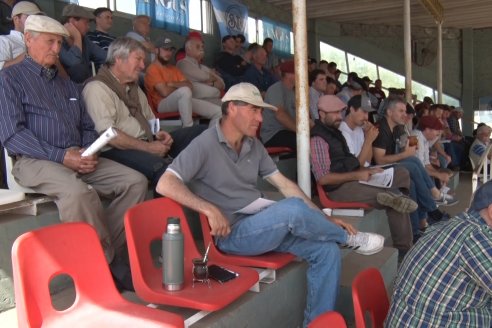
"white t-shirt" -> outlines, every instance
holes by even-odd
[[[340,125],[339,129],[342,133],[346,141],[350,151],[354,156],[358,157],[362,149],[364,142],[365,138],[363,129],[360,127],[356,127],[352,130],[345,121],[342,121]],[[369,166],[367,165],[371,164],[366,162],[364,166]]]
[[[429,165],[430,165],[429,148],[430,150],[431,144],[425,137],[422,132],[422,131],[416,129],[412,131],[411,135],[416,136],[417,136],[418,142],[418,146],[417,151],[415,155],[421,162],[424,166]]]
[[[0,70],[2,69],[6,61],[12,60],[18,56],[26,51],[26,48],[23,34],[15,30],[11,30],[9,35],[0,36]]]

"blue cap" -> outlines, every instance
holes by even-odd
[[[483,185],[478,189],[476,191],[474,195],[470,209],[478,212],[492,204],[492,180],[490,181],[489,181]]]

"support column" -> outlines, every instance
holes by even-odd
[[[412,73],[411,50],[411,23],[410,18],[411,20],[410,14],[411,16],[410,7],[410,0],[404,0],[404,11],[403,9],[404,17],[404,49],[405,71],[405,79],[406,101],[412,103]]]
[[[462,30],[462,73],[463,79],[462,90],[462,107],[464,110],[464,114],[462,120],[462,129],[464,134],[471,136],[473,129],[474,109],[478,109],[478,99],[476,99],[474,91],[475,88],[474,83],[475,82],[474,77],[474,40],[473,29],[469,28]]]
[[[306,11],[306,0],[292,0],[292,8],[294,41],[295,65],[296,70],[295,72],[296,80],[295,85],[296,107],[296,116],[297,156],[297,164],[298,184],[307,196],[311,198],[310,162],[309,157],[309,151],[310,147],[309,142],[310,133],[309,120],[309,100],[308,95],[309,89],[308,80],[307,57],[307,34]]]
[[[442,45],[442,22],[438,22],[437,25],[437,58],[436,65],[437,65],[436,69],[437,93],[437,103],[443,104],[443,98],[442,67],[443,60]]]

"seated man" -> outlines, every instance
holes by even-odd
[[[220,106],[221,104],[220,96],[225,87],[224,81],[222,79],[216,72],[205,65],[201,64],[204,56],[204,45],[202,40],[195,37],[193,38],[189,38],[185,43],[185,49],[186,57],[177,62],[176,66],[191,83],[193,87],[192,94],[194,98],[206,100]]]
[[[379,130],[367,120],[370,113],[375,110],[371,106],[370,100],[364,95],[356,95],[350,99],[346,106],[345,117],[338,128],[344,137],[348,146],[350,153],[354,155],[359,161],[360,166],[366,167],[371,164],[373,155],[372,150],[372,144],[379,134]]]
[[[454,170],[460,170],[461,163],[463,158],[463,154],[465,147],[463,135],[460,125],[460,120],[463,116],[464,112],[462,108],[458,107],[456,108],[452,108],[451,113],[447,120],[449,127],[449,133],[446,138],[451,142],[444,144],[446,152],[451,156],[451,162],[449,167]]]
[[[142,44],[146,50],[145,67],[147,68],[154,59],[155,57],[155,45],[151,41],[149,36],[150,32],[151,17],[144,15],[138,15],[133,18],[132,25],[133,30],[128,32],[127,32],[126,36],[131,38],[142,43]]]
[[[96,25],[95,30],[87,33],[87,38],[95,44],[107,52],[110,44],[117,38],[109,34],[109,30],[111,29],[112,25],[112,13],[111,9],[105,7],[101,7],[94,10],[93,14],[95,17],[95,21]]]
[[[368,255],[382,250],[384,238],[376,234],[358,232],[350,225],[338,219],[326,217],[295,184],[282,175],[256,136],[256,131],[262,119],[262,108],[277,109],[263,101],[257,88],[247,83],[240,83],[230,88],[223,98],[223,117],[220,122],[197,137],[172,163],[159,181],[157,192],[207,216],[217,247],[223,252],[240,255],[259,255],[270,251],[289,252],[309,261],[307,303],[305,308],[304,327],[319,314],[334,308],[337,293],[340,271],[340,255],[337,243],[358,247],[357,252]],[[241,209],[261,197],[262,193],[256,189],[258,175],[266,179],[287,197],[254,214],[241,213]]]
[[[453,218],[446,225],[437,225],[429,230],[409,252],[402,263],[396,279],[390,308],[385,323],[385,327],[415,328],[422,327],[492,327],[492,182],[489,181],[476,191],[469,210]]]
[[[0,70],[23,60],[25,56],[26,48],[23,36],[24,30],[24,25],[25,21],[29,15],[43,14],[36,4],[25,1],[21,1],[12,8],[12,21],[14,25],[14,29],[10,31],[10,35],[0,36]]]
[[[271,72],[274,76],[274,77],[278,78],[282,75],[279,69],[279,66],[281,62],[278,56],[275,54],[274,49],[273,39],[268,37],[264,39],[262,46],[266,51],[267,53],[267,59],[265,64],[264,67]]]
[[[430,149],[434,143],[438,141],[442,131],[443,127],[439,119],[435,116],[427,115],[429,116],[424,116],[419,120],[418,129],[412,130],[412,135],[416,137],[418,141],[417,146],[418,144],[416,155],[415,155],[420,161],[425,168],[430,177],[432,177],[441,181],[442,186],[446,186],[452,174],[450,170],[443,169],[443,170],[436,169],[430,162]],[[448,205],[450,206],[456,204],[458,201],[444,191],[442,194],[442,199],[438,200],[439,205]]]
[[[195,113],[210,120],[210,125],[214,125],[216,120],[220,119],[221,113],[220,106],[216,105],[204,100],[193,98],[192,93],[192,84],[189,82],[178,68],[170,63],[175,49],[174,44],[170,38],[161,38],[156,43],[156,58],[153,63],[149,66],[145,75],[145,87],[150,99],[151,104],[159,113],[173,112],[178,111],[180,115],[183,127],[189,127],[193,125],[192,113]]]
[[[127,209],[144,200],[147,189],[147,181],[143,175],[125,166],[96,155],[82,156],[84,149],[97,139],[98,135],[82,101],[79,86],[69,80],[58,76],[55,66],[63,37],[68,36],[68,31],[58,22],[46,16],[30,15],[25,23],[26,57],[22,62],[2,70],[0,74],[0,112],[0,141],[16,159],[12,172],[15,178],[21,185],[55,198],[61,222],[84,221],[92,225],[97,232],[109,263],[117,263],[124,255],[126,250],[123,216]],[[112,199],[105,210],[98,195]]]
[[[367,88],[366,83],[360,78],[359,78],[355,72],[352,72],[347,81],[346,84],[337,95],[346,105],[352,97],[356,95],[360,95],[367,92]]]
[[[236,52],[236,43],[235,38],[231,35],[227,35],[222,38],[222,43],[223,51],[220,52],[217,58],[215,63],[215,67],[222,76],[225,82],[226,86],[226,90],[231,86],[241,81],[246,70],[249,64],[239,55]]]
[[[436,188],[434,183],[430,178],[420,161],[415,157],[416,151],[416,145],[410,146],[408,139],[403,127],[405,123],[406,115],[406,102],[399,97],[393,97],[385,99],[385,116],[378,121],[379,125],[379,132],[378,136],[373,143],[373,157],[376,163],[380,165],[385,164],[399,163],[409,171],[412,182],[410,192],[410,197],[418,203],[419,209],[411,214],[412,227],[415,238],[419,237],[419,228],[425,228],[427,216],[432,222],[439,221],[443,218],[443,213],[437,208],[435,200],[440,198],[440,191]]]
[[[264,48],[258,45],[257,45],[251,49],[251,62],[249,66],[244,73],[243,80],[256,86],[260,91],[263,97],[264,96],[269,87],[277,81],[271,72],[271,71],[265,68],[264,67],[267,58],[267,54]]]
[[[402,194],[400,190],[408,193],[410,185],[410,178],[408,172],[403,168],[395,168],[393,183],[389,192],[382,188],[361,184],[357,181],[368,181],[372,174],[382,172],[382,168],[363,168],[358,159],[350,152],[344,137],[338,129],[342,120],[341,113],[346,106],[339,98],[333,95],[326,95],[319,99],[318,105],[320,119],[315,121],[315,125],[311,132],[311,158],[312,170],[317,183],[322,185],[333,200],[345,202],[349,201],[366,203],[377,208],[382,208],[386,210],[394,247],[398,249],[403,255],[412,245],[412,230],[408,213],[417,210],[417,203]],[[372,110],[370,103],[362,105],[360,101],[361,96],[356,96],[350,99],[347,117],[357,116],[361,122],[367,121],[367,109]],[[363,164],[366,159],[362,159]]]
[[[310,116],[312,120],[319,119],[318,107],[317,106],[319,98],[323,96],[327,90],[327,77],[323,70],[319,69],[315,69],[309,73],[309,86],[310,84],[309,93],[309,104]]]
[[[469,156],[474,165],[474,167],[478,167],[481,159],[486,149],[490,143],[490,139],[492,130],[489,126],[485,125],[481,125],[477,130],[476,137],[470,148],[469,152]],[[492,153],[487,154],[487,159],[490,160],[492,155]]]
[[[109,142],[110,148],[102,152],[101,156],[115,161],[139,171],[149,179],[151,188],[155,189],[158,181],[172,159],[178,155],[180,151],[186,147],[192,139],[204,130],[206,126],[197,126],[176,130],[169,134],[163,131],[156,132],[154,137],[148,122],[155,118],[144,93],[138,86],[138,75],[144,68],[145,49],[141,43],[128,37],[123,37],[115,40],[110,46],[106,64],[99,71],[95,78],[86,84],[82,93],[89,113],[95,123],[96,130],[101,133],[111,126],[118,130],[117,136]]]
[[[272,85],[267,91],[265,97],[265,101],[272,104],[279,109],[276,111],[268,111],[264,113],[263,123],[262,123],[260,133],[262,141],[266,147],[288,147],[295,150],[297,145],[296,138],[296,109],[294,88],[295,78],[293,61],[286,61],[279,66],[282,73],[281,80]]]
[[[86,35],[89,30],[89,21],[95,18],[92,13],[75,4],[68,4],[63,8],[62,15],[64,25],[69,32],[69,37],[64,40],[60,54],[60,61],[68,74],[71,80],[77,83],[83,83],[93,75],[93,68],[91,62],[93,62],[96,68],[103,64],[106,57],[106,53],[103,49],[91,42]]]

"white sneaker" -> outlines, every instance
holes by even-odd
[[[384,237],[378,234],[372,233],[363,232],[359,232],[354,235],[348,235],[347,242],[347,246],[354,249],[356,253],[364,255],[371,255],[377,253],[383,249],[384,245]]]

